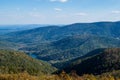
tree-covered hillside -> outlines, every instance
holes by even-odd
[[[5,41],[0,41],[0,49],[18,49],[19,45],[17,44]]]
[[[34,59],[30,57],[24,53],[15,51],[7,50],[0,50],[0,74],[11,73],[9,74],[14,73],[16,73],[27,72],[32,75],[33,75],[48,74],[53,72],[55,69],[54,67],[53,67],[49,64],[45,62],[38,60]]]
[[[97,52],[97,53],[90,56],[85,57],[81,59],[82,58],[76,59],[76,60],[72,62],[72,64],[68,66],[68,67],[64,69],[66,72],[72,72],[70,71],[74,70],[78,73],[77,74],[81,75],[82,74],[99,74],[107,72],[110,72],[115,70],[119,70],[120,68],[120,48],[107,48],[109,49],[105,49],[103,50],[98,52],[99,51],[94,51],[96,52]],[[90,52],[88,55],[91,54]]]
[[[37,57],[35,58],[41,59],[47,61],[51,63],[55,66],[60,68],[60,65],[62,68],[62,64],[61,64],[57,62],[62,62],[71,60],[84,55],[91,51],[95,49],[102,48],[109,48],[120,47],[120,40],[112,38],[101,37],[97,36],[90,36],[78,35],[80,36],[75,36],[67,37],[63,39],[49,43],[44,44],[36,45],[25,47],[18,49],[26,52],[29,54],[35,55]]]
[[[95,23],[79,23],[63,26],[62,27],[56,26],[50,26],[37,28],[29,30],[22,31],[10,33],[11,34],[3,35],[8,37],[4,38],[9,41],[15,42],[28,43],[26,44],[31,43],[40,43],[48,41],[58,40],[66,37],[67,36],[79,35],[83,34],[87,34],[100,36],[109,37],[120,38],[120,22],[99,22]]]

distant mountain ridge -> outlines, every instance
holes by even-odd
[[[20,25],[21,24],[17,24],[15,25],[0,25],[0,35],[3,35],[11,32],[15,32],[20,31],[27,30],[39,27],[46,26],[48,25],[42,25],[32,24],[28,24],[24,25],[26,24]]]
[[[8,33],[10,34],[6,35],[7,37],[6,39],[13,42],[31,43],[32,42],[39,42],[52,41],[61,39],[66,37],[67,36],[80,35],[85,34],[83,35],[87,34],[100,36],[109,37],[120,38],[120,22],[98,22],[94,23],[79,23],[63,26],[64,27],[54,26],[42,27],[34,29],[22,31],[13,33]],[[13,38],[16,38],[14,41]]]

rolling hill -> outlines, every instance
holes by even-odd
[[[10,50],[0,50],[0,74],[4,74],[11,73],[9,74],[17,73],[21,73],[26,71],[27,72],[32,75],[49,74],[56,70],[56,69],[49,64],[45,62],[38,60],[34,59],[30,57],[24,53]]]
[[[95,36],[85,36],[81,35],[83,36],[78,35],[80,36],[75,36],[67,37],[63,39],[49,43],[44,44],[25,47],[18,49],[26,52],[29,54],[32,54],[36,56],[36,58],[44,60],[49,62],[53,64],[60,62],[62,62],[77,58],[78,57],[82,56],[95,49],[102,48],[109,48],[120,47],[120,40],[112,38],[101,37]]]
[[[12,42],[18,42],[27,44],[32,43],[41,43],[49,41],[59,40],[66,37],[67,36],[80,35],[85,34],[83,35],[87,34],[100,36],[109,37],[120,38],[120,22],[98,22],[94,23],[77,23],[69,25],[58,27],[60,26],[51,26],[41,27],[33,29],[27,30],[16,32],[10,33],[6,35],[3,35],[7,37],[5,39]]]
[[[67,72],[72,72],[70,71],[74,70],[78,73],[77,74],[81,75],[84,74],[99,74],[107,72],[110,72],[115,70],[119,70],[120,68],[120,48],[110,48],[106,49],[102,49],[102,52],[101,50],[97,50],[97,51],[96,50],[89,53],[88,55],[94,52],[96,52],[94,55],[93,53],[93,55],[82,58],[79,58],[75,60],[73,60],[72,64],[65,68],[64,70]]]
[[[0,41],[0,49],[15,49],[13,50],[18,49],[19,45],[17,44],[5,41]]]

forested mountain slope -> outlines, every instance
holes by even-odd
[[[29,30],[22,31],[16,32],[11,33],[6,35],[8,37],[4,38],[9,41],[15,42],[28,43],[39,43],[49,41],[58,40],[66,37],[67,36],[78,35],[85,34],[83,35],[87,34],[100,36],[109,37],[120,38],[120,22],[98,22],[94,23],[79,23],[63,26],[62,27],[56,26],[50,26],[37,28]]]
[[[27,72],[32,75],[33,75],[48,74],[49,72],[49,74],[55,71],[56,69],[49,64],[45,62],[38,60],[34,59],[30,57],[24,53],[10,50],[0,50],[0,74],[10,73],[10,74],[14,73],[18,73]]]
[[[74,63],[74,60],[73,62],[74,64],[71,64],[71,67],[70,64],[67,68],[63,69],[67,72],[72,72],[70,71],[74,70],[78,73],[77,74],[81,75],[82,74],[99,74],[107,72],[110,72],[114,70],[119,70],[120,68],[120,48],[107,48],[109,49],[105,49],[101,51],[99,49],[99,53],[97,50],[97,53],[94,55],[92,55],[88,57],[84,57],[84,59],[78,58],[80,59],[77,59],[75,63]]]
[[[81,35],[83,36],[78,35],[80,36],[75,36],[67,37],[63,39],[49,43],[38,45],[34,45],[29,47],[30,46],[21,48],[18,50],[26,51],[27,53],[36,55],[38,59],[40,59],[51,62],[52,63],[56,63],[56,62],[69,60],[82,56],[95,49],[100,48],[109,48],[120,47],[120,40],[112,38],[101,37],[95,36],[85,36]]]

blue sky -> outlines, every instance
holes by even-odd
[[[68,24],[80,22],[90,22],[107,21],[119,21],[120,19],[120,0],[0,0],[0,24]]]

